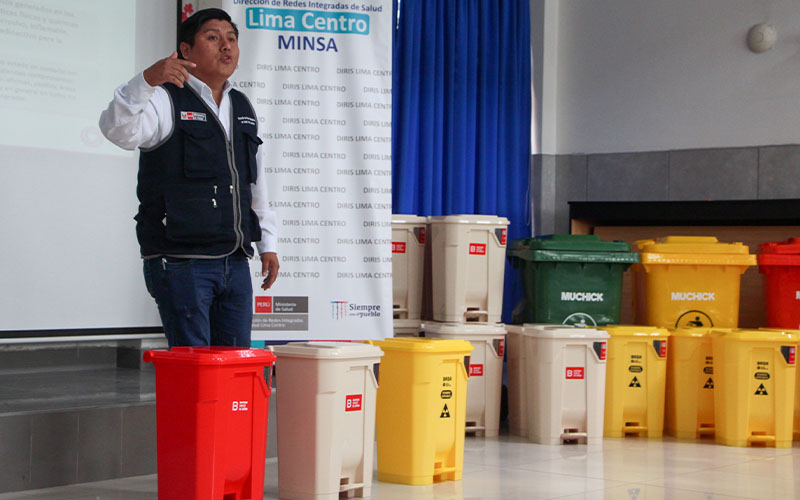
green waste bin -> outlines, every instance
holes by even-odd
[[[630,245],[620,241],[604,241],[595,235],[550,235],[514,240],[508,248],[507,256],[512,266],[521,270],[526,303],[521,320],[526,323],[564,324],[593,326],[619,323],[621,306],[622,276],[629,266],[639,261],[638,254],[630,251]]]

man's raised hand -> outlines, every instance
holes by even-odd
[[[185,81],[189,80],[190,74],[187,68],[192,68],[197,67],[195,63],[178,58],[177,51],[173,51],[172,55],[164,59],[158,61],[144,71],[143,74],[145,81],[151,86],[155,87],[167,82],[172,83],[182,88]]]

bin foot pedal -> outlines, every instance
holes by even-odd
[[[476,308],[467,308],[464,314],[466,322],[488,322],[488,311],[484,310],[480,310]]]
[[[748,445],[755,446],[766,446],[771,443],[774,446],[776,439],[774,435],[768,435],[764,432],[754,432],[747,438]]]
[[[715,426],[708,424],[700,424],[700,425],[697,431],[697,437],[713,437],[715,434]]]
[[[581,432],[576,428],[563,429],[565,430],[560,437],[562,443],[567,444],[578,444],[581,439],[585,444],[588,439],[588,432]]]
[[[485,430],[485,426],[480,426],[475,422],[466,422],[465,427],[466,434],[467,433],[471,433]]]
[[[394,304],[393,307],[393,319],[408,319],[408,308],[404,308],[402,307],[398,304]]]
[[[624,436],[634,436],[638,437],[642,434],[647,432],[647,426],[639,425],[639,422],[626,422],[622,432]]]
[[[456,471],[456,467],[443,467],[443,462],[438,462],[434,464],[433,482],[437,483],[455,479],[454,475]]]
[[[345,493],[349,491],[360,489],[364,487],[364,483],[344,483],[340,484],[340,494]],[[346,479],[341,480],[346,482]]]

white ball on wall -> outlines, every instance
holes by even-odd
[[[747,39],[748,48],[755,53],[761,53],[771,49],[774,46],[777,39],[777,33],[774,27],[765,23],[753,25],[748,32]]]

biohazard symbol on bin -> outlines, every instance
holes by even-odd
[[[709,378],[706,382],[703,388],[706,389],[712,389],[714,388],[714,384],[712,379],[710,376]]]
[[[441,414],[440,417],[441,418],[450,418],[450,414],[447,405],[445,404]]]
[[[764,385],[762,384],[760,384],[755,393],[755,395],[768,395],[767,391]]]
[[[641,387],[641,383],[638,381],[638,377],[634,376],[633,380],[630,382],[629,387]]]

